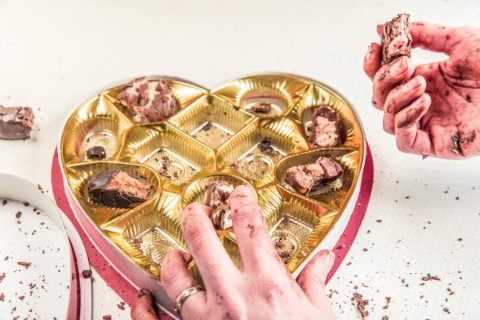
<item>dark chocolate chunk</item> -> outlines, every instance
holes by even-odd
[[[202,129],[203,131],[207,131],[210,130],[211,126],[211,125],[209,122],[203,126]]]
[[[312,120],[312,143],[318,147],[322,147],[337,146],[338,142],[338,138],[340,122],[340,118],[337,112],[326,106],[320,106],[313,109]]]
[[[271,107],[271,103],[259,103],[261,104],[256,104],[249,107],[246,111],[252,113],[267,113],[270,111]]]
[[[99,146],[95,146],[87,150],[87,158],[92,159],[99,159],[97,160],[105,159],[106,157],[105,149],[103,147]]]
[[[89,279],[92,275],[92,271],[90,270],[83,270],[82,273],[83,278],[87,279],[88,277]]]
[[[387,64],[400,57],[403,56],[411,57],[411,51],[412,37],[409,30],[409,14],[399,14],[389,22],[385,23],[381,40],[382,50],[382,63]]]
[[[260,143],[258,146],[259,150],[263,152],[273,152],[273,149],[271,145],[271,139],[269,138],[264,138]]]
[[[0,139],[11,140],[17,140],[26,139],[30,138],[30,133],[32,130],[34,115],[32,109],[28,107],[11,107],[5,108],[0,105]]]
[[[343,171],[341,167],[337,162],[330,158],[324,157],[320,157],[315,163],[321,166],[324,171],[325,175],[325,179],[324,180],[325,182],[332,181],[336,179],[341,175]]]
[[[124,208],[131,208],[137,206],[148,199],[152,186],[150,185],[145,185],[135,177],[121,170],[115,170],[113,171],[103,172],[90,180],[88,184],[88,192],[91,202],[111,207]]]

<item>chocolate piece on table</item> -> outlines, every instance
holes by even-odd
[[[228,182],[224,181],[218,181],[208,185],[207,190],[205,204],[211,208],[211,215],[213,224],[216,229],[224,230],[232,227],[231,213],[228,201],[228,199],[234,188]]]
[[[325,173],[325,182],[331,181],[336,179],[337,178],[341,175],[343,171],[341,167],[337,162],[330,158],[324,157],[320,157],[315,163],[321,166]]]
[[[271,145],[271,139],[269,138],[265,138],[258,144],[258,148],[263,152],[273,152],[273,147]]]
[[[87,158],[90,159],[97,159],[102,160],[100,159],[105,159],[106,157],[105,149],[103,147],[99,146],[95,146],[93,147],[88,149],[87,152]]]
[[[167,119],[175,113],[176,101],[169,85],[165,80],[153,81],[149,82],[144,76],[133,80],[126,84],[118,95],[118,99],[126,106],[135,112],[134,120],[138,122],[155,122]]]
[[[385,23],[381,39],[382,51],[382,60],[383,64],[387,64],[401,56],[411,57],[411,50],[412,38],[409,29],[409,14],[399,14],[389,22]]]
[[[30,138],[30,133],[32,129],[33,124],[34,116],[32,109],[28,107],[8,107],[6,108],[0,105],[0,139],[11,140],[17,140],[26,139]]]
[[[312,119],[312,143],[319,147],[326,147],[337,146],[338,142],[338,137],[340,122],[340,118],[337,112],[326,106],[321,106],[313,108]]]
[[[145,185],[135,177],[121,170],[114,170],[101,173],[93,178],[88,183],[88,192],[91,202],[111,207],[122,208],[132,208],[137,206],[148,199],[152,186],[150,185]]]
[[[259,103],[261,104],[256,104],[251,106],[246,109],[247,112],[254,113],[267,113],[270,111],[271,107],[271,103]]]

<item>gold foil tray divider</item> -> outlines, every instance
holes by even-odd
[[[60,152],[62,156],[62,161],[67,164],[87,161],[86,154],[86,150],[90,147],[97,145],[103,146],[106,151],[107,156],[107,160],[115,160],[120,152],[125,134],[132,126],[132,122],[124,115],[102,94],[100,94],[87,101],[78,111],[73,114],[66,124],[60,145]]]
[[[225,172],[231,172],[231,165],[237,171],[245,176],[249,176],[252,183],[258,188],[273,182],[274,178],[274,168],[276,163],[287,154],[299,152],[301,150],[308,150],[308,145],[301,137],[294,123],[286,117],[274,120],[270,119],[256,119],[243,130],[218,149],[217,154],[217,163],[220,169]],[[277,156],[272,156],[261,151],[257,147],[261,141],[266,138],[270,138],[275,151],[279,152]]]
[[[141,208],[135,209],[124,215],[100,227],[116,245],[139,266],[158,279],[160,275],[160,267],[164,256],[170,251],[176,249],[180,249],[186,251],[187,247],[183,239],[181,228],[181,223],[171,220],[168,213],[175,210],[180,197],[174,193],[163,192],[157,196],[158,201],[152,202]]]
[[[139,177],[141,182],[153,185],[150,198],[136,208],[142,207],[155,200],[156,195],[161,192],[160,179],[157,173],[147,167],[131,164],[107,161],[99,161],[85,164],[72,165],[67,168],[68,183],[74,195],[78,200],[81,206],[87,214],[91,221],[99,227],[103,224],[131,210],[128,208],[118,208],[108,207],[90,202],[88,197],[87,186],[88,182],[95,176],[102,172],[116,170],[122,170],[134,176]]]
[[[161,178],[163,188],[174,192],[181,192],[184,186],[190,182],[201,172],[205,171],[210,172],[215,169],[215,155],[213,150],[204,145],[167,123],[161,123],[163,124],[138,126],[131,130],[126,138],[125,146],[119,158],[123,161],[137,163],[141,163],[150,167],[154,170],[162,173]],[[163,165],[167,165],[167,170],[163,170]],[[167,163],[164,163],[164,158],[168,159]]]
[[[249,96],[268,97],[285,101],[281,114],[276,114],[276,116],[280,116],[288,114],[307,89],[310,83],[307,81],[296,77],[283,75],[275,75],[261,75],[242,78],[228,83],[213,90],[212,93],[243,109],[248,102],[245,101]],[[260,114],[255,115],[259,117],[266,117]],[[270,117],[270,115],[265,116]]]
[[[327,106],[338,112],[341,119],[340,139],[342,143],[341,147],[348,147],[356,149],[363,148],[363,141],[364,139],[361,128],[354,112],[345,100],[330,90],[317,85],[311,85],[300,101],[296,104],[289,116],[298,123],[301,129],[301,132],[307,141],[310,141],[306,134],[305,125],[307,121],[311,121],[312,110],[312,106],[326,105]],[[317,148],[317,147],[310,143],[311,148]]]
[[[361,153],[360,151],[345,149],[317,149],[297,155],[293,155],[285,158],[280,161],[275,168],[276,182],[283,188],[297,194],[285,181],[286,170],[290,167],[314,163],[320,157],[329,157],[336,161],[341,165],[343,172],[339,179],[343,185],[338,189],[329,191],[322,193],[313,192],[309,194],[308,198],[300,194],[297,195],[303,198],[317,201],[324,204],[328,207],[341,212],[345,207],[353,193],[355,185],[358,181],[362,162]]]

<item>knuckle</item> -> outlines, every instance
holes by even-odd
[[[195,251],[204,246],[204,239],[203,235],[206,229],[212,228],[212,225],[204,222],[206,220],[194,215],[193,215],[183,224],[183,235],[187,242],[189,246],[191,251]]]

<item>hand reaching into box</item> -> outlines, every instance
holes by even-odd
[[[209,217],[210,209],[202,204],[194,203],[186,207],[182,214],[182,231],[192,255],[178,250],[169,252],[162,262],[161,282],[171,300],[181,312],[182,318],[189,319],[336,319],[329,301],[325,293],[325,279],[336,257],[332,251],[321,251],[310,261],[296,282],[275,250],[264,219],[253,190],[245,185],[235,189],[229,198],[234,230],[242,258],[243,266],[240,270],[235,266],[220,242]],[[152,307],[153,300],[149,292],[142,289],[132,307],[132,320],[157,320]],[[187,265],[193,257],[205,284],[205,288],[199,287],[187,270]]]

